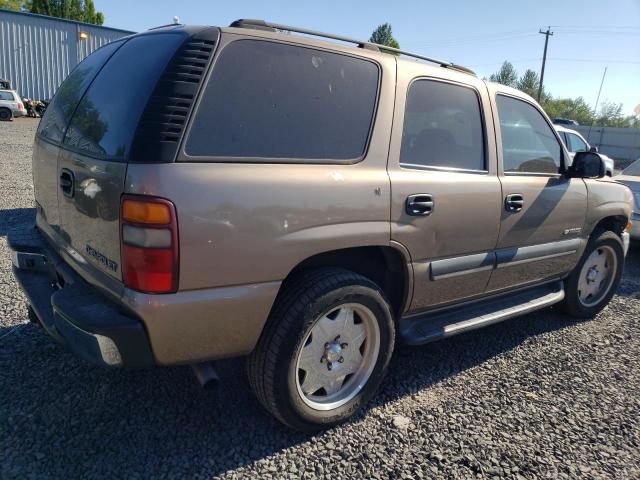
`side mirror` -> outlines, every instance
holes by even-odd
[[[591,146],[589,150],[589,152],[594,153],[598,153],[598,148],[595,146]]]
[[[572,165],[568,169],[569,176],[577,178],[603,178],[605,175],[605,164],[604,162],[598,153],[590,152],[576,152],[575,156],[574,156]]]

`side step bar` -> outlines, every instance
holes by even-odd
[[[499,297],[472,304],[463,305],[442,311],[425,313],[405,318],[401,321],[400,336],[403,341],[410,345],[419,345],[503,321],[513,317],[519,316],[562,301],[565,295],[562,282],[555,282],[526,290],[504,295]]]

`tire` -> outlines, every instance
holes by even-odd
[[[0,121],[11,121],[13,118],[12,111],[6,108],[0,108]]]
[[[247,366],[250,385],[261,404],[281,422],[294,429],[307,432],[322,430],[343,422],[356,413],[375,393],[384,377],[394,348],[395,328],[390,306],[381,289],[369,279],[350,271],[336,268],[320,268],[300,274],[286,283],[277,299],[256,347],[248,359]],[[314,379],[322,379],[329,389],[310,385]],[[334,334],[340,325],[345,326],[334,340],[324,341]],[[359,369],[340,380],[344,373],[352,370],[357,363]],[[329,391],[341,385],[334,394]],[[365,331],[364,341],[359,339]]]
[[[571,316],[581,319],[592,318],[608,304],[618,287],[621,279],[624,263],[624,251],[622,241],[618,235],[611,231],[597,230],[592,233],[590,238],[580,261],[573,271],[564,281],[565,297],[561,305],[562,309]],[[609,265],[604,268],[600,265]],[[594,279],[589,281],[589,277]],[[589,292],[593,289],[593,294]]]

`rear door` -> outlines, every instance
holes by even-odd
[[[580,250],[587,206],[587,192],[583,179],[566,178],[561,172],[568,160],[567,153],[550,123],[537,107],[526,99],[497,92],[494,98],[498,119],[499,170],[503,193],[501,210],[500,233],[497,245],[497,264],[488,287],[488,291],[496,291],[556,278],[568,271],[575,265]]]
[[[81,62],[69,75],[57,91],[39,124],[34,144],[32,166],[37,213],[37,222],[40,228],[46,231],[51,235],[61,232],[58,198],[59,187],[58,160],[65,131],[71,117],[75,109],[91,82],[108,59],[124,43],[120,41],[109,44],[93,53]]]
[[[159,78],[185,37],[183,33],[155,33],[131,38],[113,54],[95,78],[74,111],[65,134],[56,177],[58,183],[58,203],[63,241],[91,265],[117,279],[121,279],[119,219],[120,197],[124,190],[129,154],[140,117]]]
[[[500,221],[501,187],[497,176],[495,138],[491,123],[485,122],[485,118],[491,118],[491,109],[485,84],[473,76],[450,73],[444,69],[411,62],[399,61],[396,108],[388,169],[392,187],[391,228],[392,239],[406,246],[411,254],[414,272],[414,291],[411,309],[415,311],[471,298],[484,292],[494,264],[494,249],[498,236]]]

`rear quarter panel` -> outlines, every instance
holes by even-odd
[[[361,50],[360,56],[372,58],[380,67],[380,91],[369,146],[363,160],[354,164],[248,163],[179,161],[172,164],[130,164],[127,173],[126,192],[155,195],[169,199],[176,205],[180,240],[180,290],[188,290],[283,280],[298,263],[315,254],[331,250],[356,246],[390,245],[390,184],[386,168],[392,123],[395,89],[396,61],[394,56]],[[225,35],[221,42],[258,34],[242,30],[243,35]],[[317,44],[312,40],[295,38],[291,40],[304,46]],[[353,56],[354,49],[335,45],[336,53],[343,49]],[[266,37],[273,34],[259,33]]]

